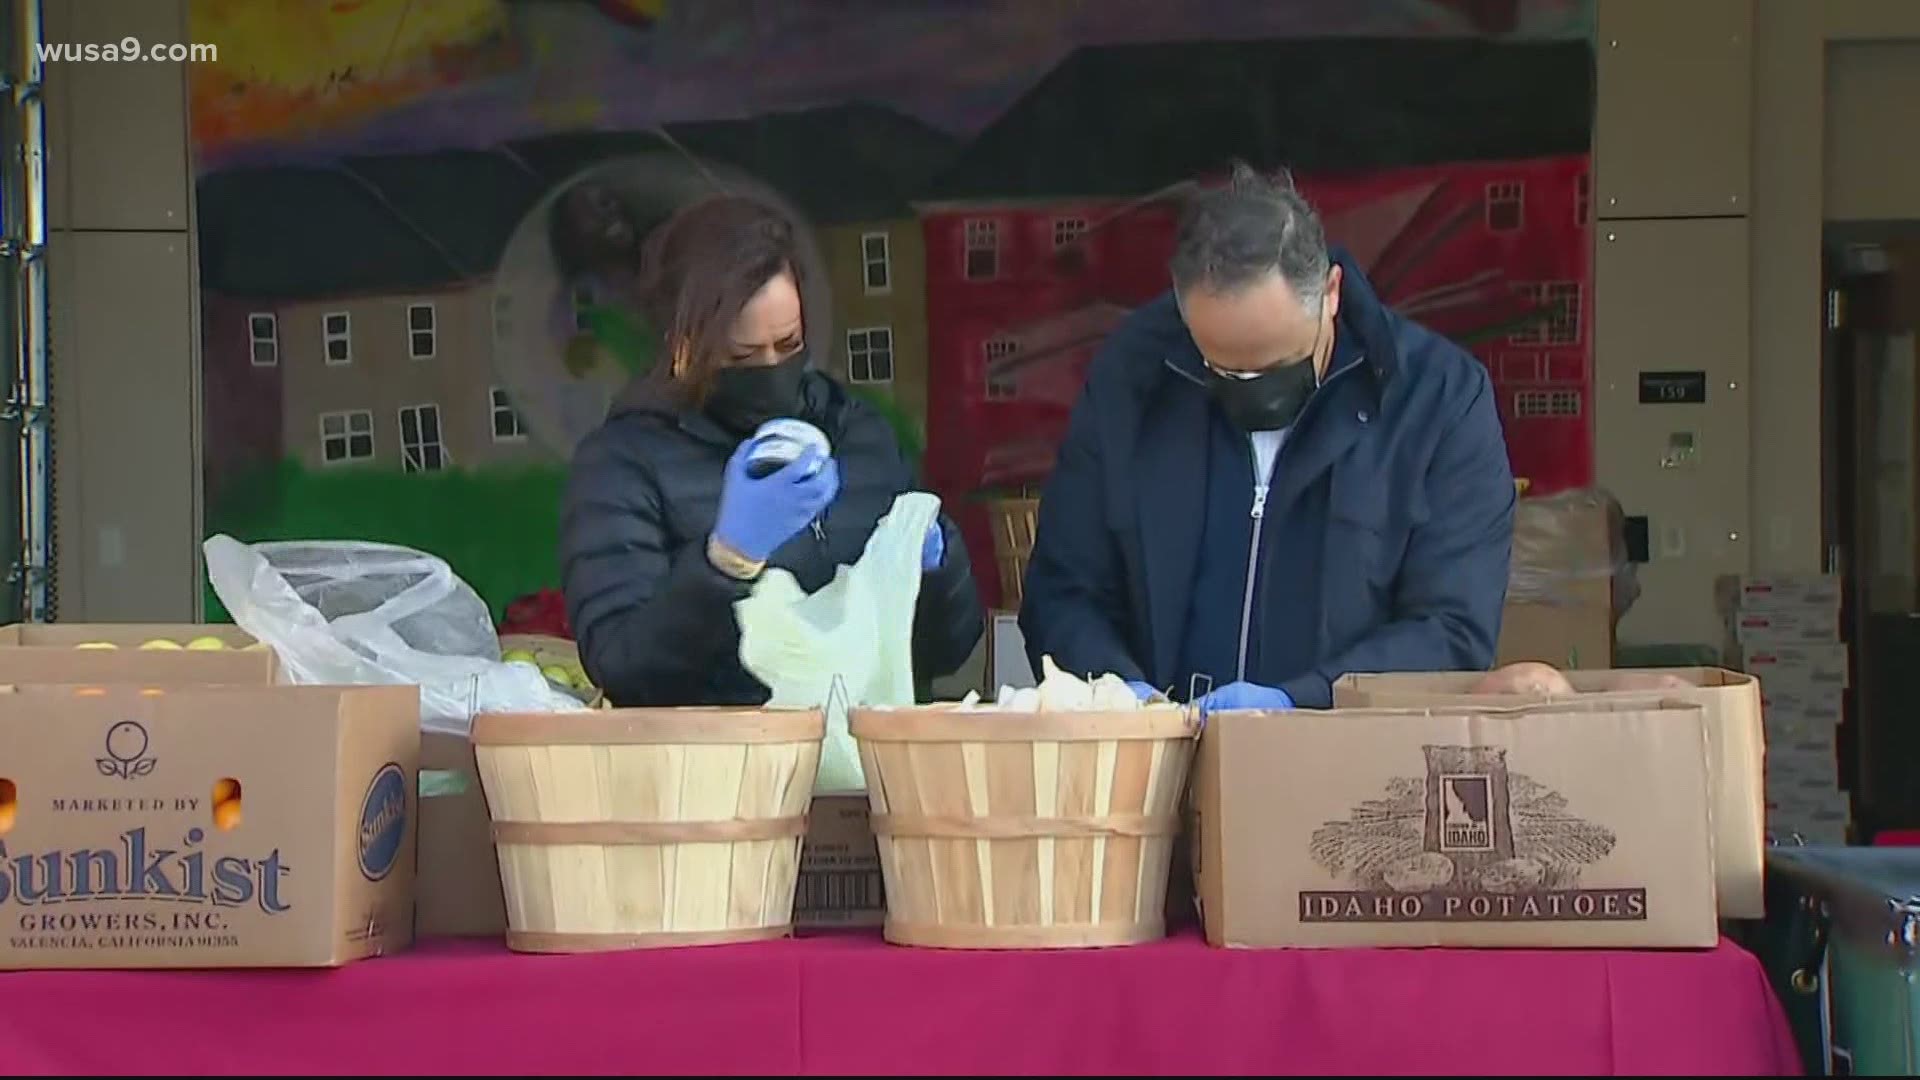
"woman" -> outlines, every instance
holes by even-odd
[[[742,667],[733,608],[767,566],[789,570],[809,593],[829,583],[840,565],[857,563],[878,521],[914,482],[888,422],[827,377],[810,369],[801,298],[805,289],[794,225],[774,209],[751,199],[722,195],[689,205],[647,237],[639,284],[642,313],[661,334],[661,351],[652,371],[634,383],[575,454],[561,522],[560,558],[569,615],[586,671],[615,705],[752,705],[766,702],[769,690]],[[983,618],[963,540],[944,515],[926,537],[913,637],[916,680],[949,674],[964,663],[982,634]],[[745,469],[746,441],[762,422],[792,416],[818,426],[832,446],[831,457],[812,452],[770,475],[755,479]]]

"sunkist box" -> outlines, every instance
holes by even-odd
[[[1249,947],[1709,947],[1718,942],[1703,709],[1683,702],[1637,703],[1583,702],[1500,710],[1461,708],[1214,713],[1202,737],[1192,788],[1195,878],[1207,939],[1216,946]]]
[[[100,682],[263,685],[273,681],[276,665],[274,654],[247,634],[230,625],[182,624],[79,624],[59,623],[0,625],[0,684],[71,684]],[[194,642],[223,644],[219,649],[186,648]],[[178,646],[166,649],[145,648],[157,642]]]
[[[419,700],[414,687],[112,686],[17,686],[0,698],[0,968],[194,968],[331,966],[404,948],[412,939]]]
[[[1765,782],[1767,736],[1762,725],[1760,687],[1752,675],[1715,668],[1669,668],[1563,672],[1582,702],[1669,698],[1700,705],[1705,711],[1709,781],[1713,796],[1714,858],[1719,908],[1723,917],[1748,919],[1764,916]],[[1472,695],[1472,687],[1484,676],[1479,673],[1348,674],[1334,684],[1335,707],[1419,707],[1437,705],[1501,707],[1548,702],[1548,698],[1509,694]],[[1651,688],[1648,680],[1673,675],[1688,686]]]

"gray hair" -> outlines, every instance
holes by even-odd
[[[1170,268],[1175,290],[1183,294],[1197,285],[1211,291],[1234,292],[1277,273],[1286,281],[1310,311],[1317,310],[1326,290],[1330,260],[1321,221],[1284,170],[1269,179],[1243,163],[1235,163],[1227,186],[1201,192],[1188,203],[1180,222]]]

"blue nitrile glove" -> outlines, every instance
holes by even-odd
[[[1282,710],[1294,708],[1294,702],[1286,692],[1277,688],[1268,687],[1246,682],[1235,682],[1205,695],[1199,704],[1202,712],[1241,710]]]
[[[728,462],[713,532],[715,538],[743,557],[762,563],[778,548],[813,522],[837,496],[839,484],[837,463],[818,448],[812,448],[777,471],[756,480],[745,471],[751,440],[740,445]]]
[[[930,573],[940,568],[944,561],[945,550],[943,530],[937,518],[930,527],[924,539],[921,560],[923,573]]]
[[[1143,681],[1129,681],[1127,685],[1143,703],[1151,700],[1161,692]]]

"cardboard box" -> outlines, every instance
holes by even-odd
[[[1501,629],[1496,648],[1496,667],[1524,661],[1544,662],[1561,669],[1603,669],[1612,666],[1615,641],[1610,581],[1603,580],[1570,583],[1566,588],[1567,603],[1509,602],[1503,609]]]
[[[884,882],[876,841],[871,829],[869,802],[865,793],[818,796],[812,800],[793,913],[796,927],[807,929],[881,926],[885,918]]]
[[[1803,694],[1819,690],[1839,691],[1850,685],[1847,646],[1843,644],[1756,646],[1740,649],[1740,668],[1760,679],[1762,685],[1779,691]]]
[[[1608,671],[1568,671],[1564,673],[1583,701],[1643,702],[1651,698],[1672,698],[1704,707],[1707,728],[1709,781],[1713,794],[1714,854],[1718,898],[1722,915],[1729,918],[1758,918],[1764,915],[1764,766],[1767,739],[1761,718],[1759,686],[1751,675],[1715,668],[1670,668]],[[1404,707],[1438,705],[1475,705],[1496,708],[1549,700],[1518,695],[1473,695],[1469,691],[1483,677],[1481,673],[1354,674],[1343,677],[1334,686],[1335,707]],[[1649,676],[1674,675],[1691,685],[1689,689],[1649,689],[1628,685]]]
[[[986,673],[986,685],[982,690],[983,696],[991,701],[1003,685],[1017,689],[1034,687],[1038,683],[1027,654],[1023,634],[1019,626],[1017,612],[996,611],[991,614],[988,627],[989,660]]]
[[[1763,715],[1769,725],[1837,727],[1844,719],[1844,691],[1838,687],[1763,683],[1761,690]]]
[[[420,808],[416,895],[415,930],[419,936],[500,937],[507,931],[507,919],[497,853],[492,839],[491,819],[471,743],[465,737],[426,731],[421,736],[419,792]]]
[[[1781,645],[1837,643],[1840,639],[1839,608],[1786,608],[1772,611],[1743,611],[1727,616],[1735,643],[1743,646],[1758,647]]]
[[[1762,573],[1747,575],[1722,575],[1715,583],[1716,606],[1722,614],[1752,611],[1766,611],[1796,608],[1839,608],[1842,600],[1842,585],[1840,576],[1825,574]]]
[[[1194,782],[1196,878],[1207,938],[1216,946],[1258,947],[1423,946],[1514,947],[1709,947],[1718,942],[1703,709],[1680,702],[1619,703],[1600,700],[1506,709],[1348,710],[1214,713],[1202,737]]]
[[[0,827],[0,969],[322,967],[399,950],[412,941],[419,699],[414,687],[230,687],[34,686],[0,694],[0,797],[9,806]]]
[[[55,623],[0,625],[0,684],[154,683],[163,685],[204,684],[265,685],[274,681],[277,661],[269,649],[255,648],[255,639],[229,624],[83,624]],[[139,647],[147,641],[166,640],[182,645],[200,638],[217,638],[229,646],[221,650],[146,650]],[[111,650],[79,647],[103,643],[115,646]]]

